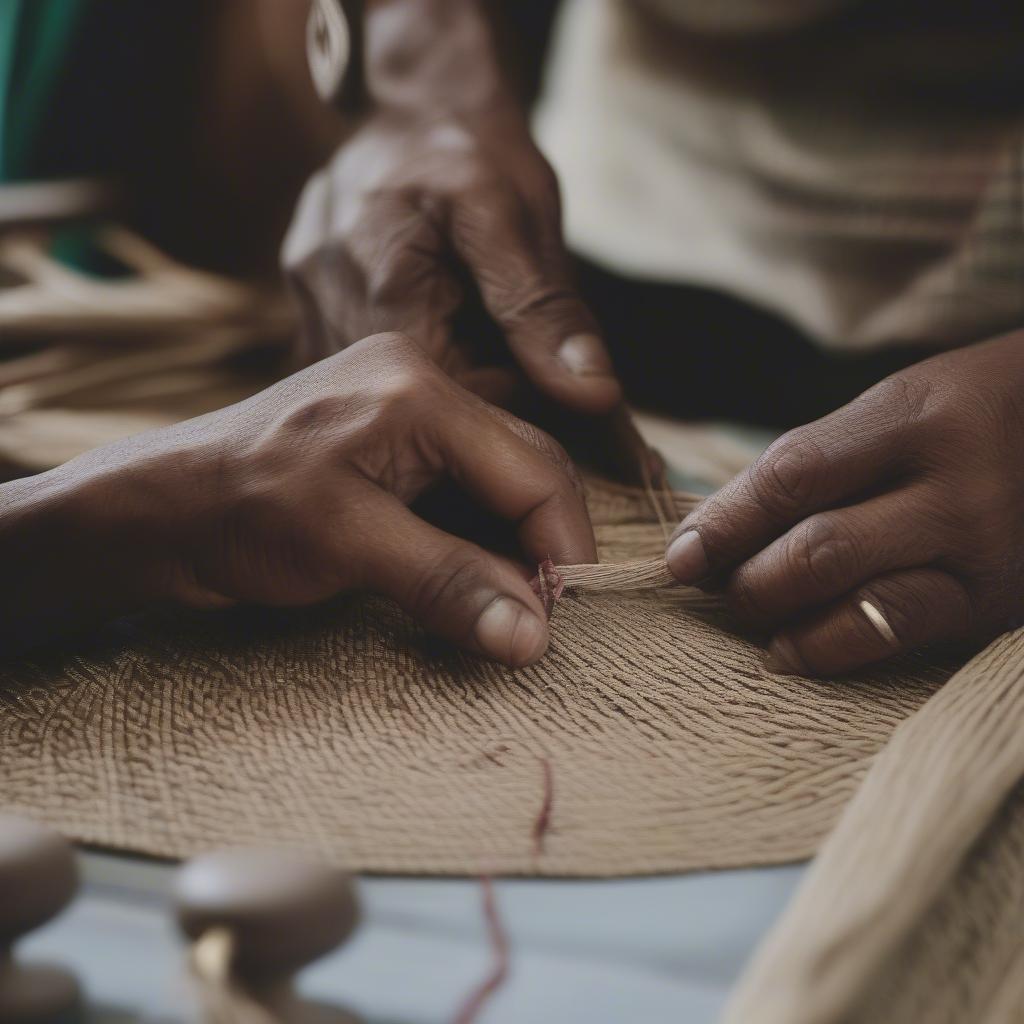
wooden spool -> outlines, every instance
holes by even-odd
[[[301,1001],[294,990],[294,976],[299,970],[343,943],[354,932],[359,916],[352,880],[340,871],[291,853],[274,850],[242,849],[211,853],[190,861],[179,873],[175,890],[178,923],[193,942],[191,961],[206,994],[219,1004],[246,1004],[271,1019],[289,1024],[352,1024],[356,1020],[349,1013]]]
[[[81,1005],[80,989],[72,975],[55,967],[23,964],[13,958],[12,947],[19,938],[50,920],[70,902],[77,885],[77,874],[72,847],[62,836],[40,824],[12,816],[0,815],[0,1021],[10,1024],[51,1024],[76,1019]]]

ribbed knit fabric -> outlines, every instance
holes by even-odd
[[[897,728],[823,846],[798,893],[751,966],[734,997],[725,1024],[965,1024],[1001,1024],[1024,1019],[1024,629],[1002,637],[955,675],[924,707]]]
[[[550,651],[538,665],[517,672],[437,645],[394,607],[378,599],[348,598],[320,610],[151,618],[96,638],[87,650],[69,650],[0,670],[0,803],[43,819],[85,842],[167,856],[182,856],[219,844],[289,842],[312,848],[349,867],[387,872],[621,875],[779,862],[810,855],[833,826],[870,764],[896,727],[930,698],[952,667],[919,655],[869,670],[848,681],[813,681],[768,673],[759,646],[686,588],[624,592],[567,590],[554,608]],[[590,505],[604,559],[617,561],[663,551],[664,537],[641,491],[591,482]]]

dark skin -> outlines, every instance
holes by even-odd
[[[773,634],[768,663],[778,671],[830,676],[937,641],[986,640],[1024,621],[1024,461],[1024,331],[931,358],[892,376],[829,416],[782,436],[746,471],[694,510],[676,530],[667,555],[671,570],[685,583],[721,579],[730,605],[741,618]],[[864,599],[880,610],[893,630],[891,638],[874,626],[859,606]]]
[[[437,481],[451,480],[484,508],[513,526],[527,563],[550,557],[573,562],[594,560],[594,540],[578,480],[564,451],[546,434],[466,392],[435,367],[410,339],[394,334],[369,338],[229,408],[92,451],[40,476],[2,485],[0,537],[8,583],[0,623],[0,643],[6,652],[28,647],[56,630],[77,628],[150,605],[173,604],[208,610],[241,603],[301,607],[353,589],[389,596],[431,631],[461,647],[516,667],[534,662],[547,646],[548,628],[543,608],[530,586],[527,566],[485,550],[423,521],[407,506]]]
[[[433,633],[463,648],[515,667],[540,658],[549,639],[546,616],[528,581],[542,558],[585,563],[597,556],[577,474],[564,450],[550,436],[461,387],[424,354],[430,347],[393,332],[358,340],[374,330],[355,310],[356,330],[305,356],[319,361],[247,401],[185,423],[99,449],[40,476],[0,486],[0,548],[9,584],[0,619],[0,651],[25,651],[56,634],[85,629],[118,615],[160,604],[212,610],[237,604],[308,605],[347,591],[370,591],[390,597]],[[200,68],[206,103],[181,151],[202,154],[195,166],[185,163],[181,189],[161,202],[171,223],[166,241],[178,255],[237,272],[261,269],[292,182],[352,129],[313,98],[301,48],[307,3],[302,0],[228,0],[210,14],[210,60]],[[518,542],[517,558],[496,554],[429,523],[408,507],[435,483],[461,490],[478,508],[510,526]],[[195,192],[204,198],[191,223],[180,203]],[[236,235],[243,251],[234,255],[229,240]]]
[[[465,340],[454,336],[452,319],[464,298],[459,276],[467,272],[520,368],[536,389],[572,411],[608,415],[620,407],[622,394],[596,324],[573,285],[562,235],[557,179],[531,140],[525,115],[501,76],[487,21],[474,2],[443,0],[370,0],[365,5],[366,82],[372,106],[358,129],[305,188],[284,247],[284,263],[303,311],[308,358],[318,358],[375,330],[402,330],[418,340],[438,363],[471,387],[493,399],[508,401],[519,376],[482,372]]]
[[[367,0],[366,46],[371,110],[355,129],[308,115],[307,147],[267,147],[266,180],[274,181],[271,159],[305,161],[336,134],[341,146],[306,189],[286,245],[286,265],[302,305],[306,359],[345,350],[240,406],[90,454],[39,478],[0,487],[0,541],[12,586],[4,610],[3,640],[8,649],[40,639],[46,628],[74,626],[158,601],[205,607],[241,602],[305,604],[353,587],[388,593],[443,636],[514,665],[539,658],[548,634],[526,580],[530,560],[592,561],[594,542],[566,455],[550,439],[469,392],[505,405],[524,380],[564,408],[622,424],[621,393],[597,329],[569,277],[553,176],[531,141],[475,0]],[[1022,498],[1024,333],[950,352],[896,374],[832,415],[780,438],[757,463],[687,517],[668,549],[669,566],[682,581],[722,587],[737,615],[771,635],[770,666],[813,676],[844,672],[938,639],[982,640],[1019,622],[1024,534],[1018,524]],[[434,529],[401,508],[430,482],[451,475],[494,513],[518,523],[525,563],[517,566]],[[475,282],[521,373],[481,365],[451,325],[465,274]],[[305,0],[257,4],[260,19],[277,10],[293,29],[305,20]],[[479,631],[480,614],[501,596],[515,603],[503,626]],[[267,52],[294,51],[300,31],[266,32]],[[386,338],[346,348],[368,333],[401,329],[413,340]],[[294,78],[299,61],[269,59],[284,82]],[[299,112],[311,103],[307,85],[285,90]],[[890,631],[880,631],[861,608],[866,599],[884,616]],[[249,5],[226,4],[225,11],[251,23]],[[202,124],[218,138],[216,108]],[[215,93],[244,99],[250,90],[225,88]],[[399,533],[375,529],[390,516]],[[325,378],[337,392],[318,400]],[[290,132],[307,120],[284,116]],[[324,535],[322,508],[335,528]]]
[[[983,640],[1020,621],[1024,532],[1017,524],[1024,501],[1024,333],[933,358],[896,374],[830,416],[780,438],[752,467],[686,517],[668,546],[668,563],[680,581],[722,587],[737,616],[772,635],[768,661],[775,670],[812,675],[841,673],[936,640]],[[367,0],[368,86],[375,105],[367,122],[310,185],[286,248],[286,262],[300,292],[315,353],[342,343],[367,327],[402,326],[457,377],[468,371],[451,331],[451,317],[460,300],[454,268],[469,269],[522,370],[538,389],[572,410],[603,413],[616,407],[620,392],[595,326],[568,278],[553,176],[533,145],[498,65],[481,4],[475,0]],[[860,607],[866,599],[883,615],[889,628],[878,628]],[[573,339],[571,358],[559,358],[566,338]]]

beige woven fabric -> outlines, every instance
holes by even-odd
[[[1024,754],[1024,629],[1003,637],[961,670],[927,705],[898,728],[820,852],[794,901],[758,954],[735,996],[724,1024],[902,1024],[921,1021],[930,1024],[1006,1024],[1024,1021]]]
[[[312,612],[152,618],[112,629],[89,645],[0,669],[0,805],[43,820],[88,843],[178,857],[215,845],[270,842],[299,844],[353,868],[394,872],[614,875],[777,862],[809,855],[829,836],[799,895],[746,974],[730,1010],[729,1024],[1022,1024],[1024,1008],[1024,632],[1004,637],[943,685],[954,666],[915,656],[844,681],[818,682],[768,674],[755,641],[736,635],[715,604],[679,588],[671,591],[570,591],[555,608],[551,652],[540,665],[517,673],[438,647],[381,600],[355,598]],[[166,354],[176,366],[193,358],[167,349],[141,361],[110,352],[98,372],[91,354],[65,350],[4,364],[0,459],[40,467],[112,436],[198,410],[130,403],[155,381],[166,394]],[[663,548],[662,532],[646,498],[637,492],[592,482],[589,496],[604,561],[655,557]],[[623,573],[579,567],[574,583],[601,587]],[[97,390],[97,374],[127,403],[111,418],[110,394]],[[665,582],[648,563],[646,583]]]
[[[762,666],[760,647],[716,624],[714,611],[691,604],[683,590],[624,594],[567,594],[555,608],[551,652],[538,666],[517,672],[435,646],[402,614],[378,599],[346,599],[320,611],[151,619],[98,639],[91,650],[63,653],[0,671],[0,792],[4,806],[47,821],[87,843],[177,857],[223,843],[296,842],[354,868],[391,872],[616,875],[778,862],[810,855],[834,823],[873,758],[899,723],[928,700],[950,670],[917,657],[837,683],[770,675]],[[641,494],[621,488],[594,486],[590,502],[606,559],[655,554],[664,542]]]

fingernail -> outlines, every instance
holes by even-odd
[[[666,561],[671,572],[680,582],[688,584],[697,582],[708,574],[709,564],[700,535],[694,530],[688,530],[672,541],[666,550]]]
[[[507,664],[518,667],[533,663],[543,654],[547,644],[547,625],[516,599],[505,597],[499,597],[491,601],[479,616],[475,626],[475,637],[478,644],[485,653]]]
[[[800,657],[791,641],[784,637],[777,637],[770,643],[764,659],[764,666],[768,671],[778,674],[792,674],[805,675],[806,671]]]
[[[597,336],[592,334],[576,334],[563,341],[557,352],[558,358],[569,371],[578,376],[611,376],[613,372],[611,363],[603,344]]]

